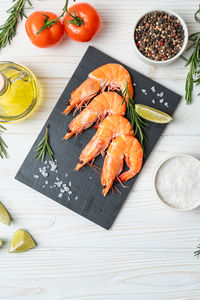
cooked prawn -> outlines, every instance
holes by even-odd
[[[64,139],[68,139],[74,134],[78,134],[82,131],[90,127],[95,121],[99,122],[103,120],[107,115],[119,115],[124,116],[125,114],[126,109],[126,105],[125,101],[123,104],[123,99],[121,96],[114,92],[104,92],[95,97],[90,103],[78,116],[73,119],[69,126],[68,132],[67,133],[64,138]]]
[[[104,196],[106,195],[112,186],[115,179],[118,177],[121,182],[129,180],[133,177],[141,170],[143,157],[143,151],[141,146],[139,142],[135,137],[128,135],[122,135],[113,140],[108,149],[104,162],[101,177],[101,182],[104,187],[102,192]],[[123,168],[123,159],[125,159],[126,163],[129,168],[129,170],[122,173],[121,172]]]
[[[64,112],[66,115],[75,107],[80,110],[84,103],[88,103],[99,91],[104,92],[108,87],[108,91],[118,90],[123,93],[127,85],[130,97],[134,96],[133,95],[133,87],[130,75],[129,73],[122,65],[118,64],[110,63],[111,64],[106,64],[96,69],[89,74],[87,79],[78,87],[72,92],[71,97]],[[127,100],[128,95],[126,95]]]
[[[134,136],[134,133],[130,122],[125,118],[121,116],[115,115],[111,116],[109,116],[104,119],[100,124],[98,129],[96,133],[90,141],[83,150],[79,158],[79,162],[76,167],[75,170],[79,170],[81,168],[86,164],[92,160],[101,153],[103,157],[104,156],[104,152],[106,148],[107,148],[112,140],[116,137],[120,135],[127,134],[131,134],[129,135]]]

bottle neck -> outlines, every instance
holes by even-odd
[[[2,73],[0,71],[0,96],[6,92],[8,85],[8,80],[6,76]]]

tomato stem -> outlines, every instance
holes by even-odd
[[[54,25],[58,22],[59,19],[63,17],[65,13],[68,13],[67,6],[68,8],[68,0],[66,0],[65,5],[62,10],[62,14],[55,19],[51,20],[50,22],[49,18],[50,17],[44,14],[42,15],[46,17],[44,20],[44,24],[37,33],[37,35],[46,29],[47,29]]]
[[[70,24],[75,24],[76,26],[80,26],[84,24],[84,22],[82,18],[78,16],[77,15],[75,11],[73,11],[74,15],[70,14],[67,10],[67,14],[73,18],[73,20],[68,20],[64,22]]]
[[[40,33],[46,29],[47,29],[56,24],[60,18],[62,18],[64,15],[66,13],[73,18],[72,20],[68,20],[64,23],[73,24],[77,25],[75,26],[80,26],[84,24],[84,23],[83,19],[78,16],[77,15],[75,11],[73,11],[74,15],[70,14],[68,11],[68,0],[66,0],[65,5],[62,10],[62,14],[55,19],[54,19],[50,21],[48,16],[44,14],[42,15],[46,17],[44,20],[44,24],[36,34],[38,35]],[[75,0],[74,1],[75,3]]]

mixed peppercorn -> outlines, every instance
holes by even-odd
[[[182,26],[179,20],[176,16],[163,12],[156,11],[145,15],[139,22],[136,27],[134,39],[135,37],[136,44],[139,50],[143,55],[152,60],[160,61],[167,60],[175,56],[181,49],[183,45],[184,39],[184,31]]]

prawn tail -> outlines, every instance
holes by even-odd
[[[137,173],[134,171],[130,169],[129,170],[122,173],[118,176],[119,180],[118,181],[124,182],[129,180],[134,177]]]
[[[73,136],[74,134],[74,132],[69,130],[68,131],[65,135],[63,139],[66,140]]]
[[[74,102],[74,104],[72,103],[73,99],[70,99],[65,110],[64,110],[63,114],[67,115],[72,109],[76,106]]]
[[[106,196],[110,189],[110,186],[105,186],[103,190],[102,191],[103,196],[104,194],[104,198]]]

